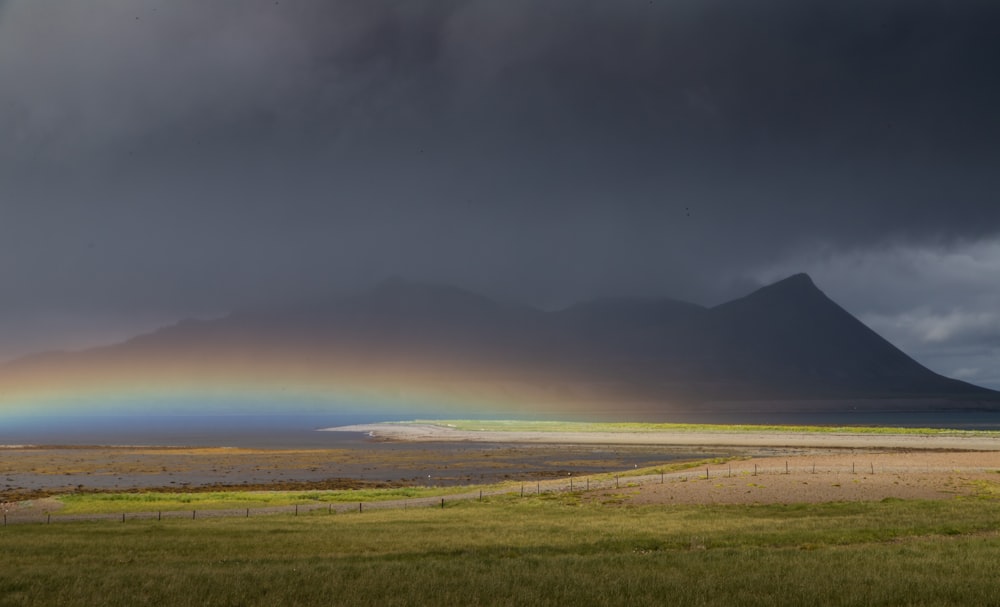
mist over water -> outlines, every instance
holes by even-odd
[[[181,415],[25,417],[5,422],[0,430],[0,444],[77,445],[132,445],[204,447],[217,446],[252,448],[328,448],[349,446],[345,443],[361,443],[361,436],[356,434],[317,432],[319,428],[387,420],[369,415],[341,414],[334,415],[305,414],[295,415]]]

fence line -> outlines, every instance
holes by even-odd
[[[234,508],[222,509],[67,515],[49,512],[22,514],[6,509],[10,506],[4,503],[3,526],[22,524],[50,524],[54,522],[113,521],[126,524],[130,521],[140,521],[188,518],[192,519],[265,516],[286,514],[293,515],[323,511],[330,515],[355,512],[362,514],[371,510],[402,509],[417,507],[444,507],[448,502],[481,500],[485,497],[512,495],[527,496],[585,490],[617,489],[655,483],[662,484],[667,480],[676,481],[716,479],[749,476],[789,474],[793,472],[809,474],[866,474],[954,472],[954,467],[875,466],[874,462],[860,458],[849,466],[817,466],[814,462],[807,466],[790,467],[787,461],[777,467],[761,467],[757,464],[733,467],[732,462],[705,467],[669,472],[657,470],[648,474],[629,476],[592,475],[536,481],[535,492],[526,492],[524,482],[497,490],[478,490],[441,496],[347,503],[320,502],[282,506],[267,506],[259,508]]]

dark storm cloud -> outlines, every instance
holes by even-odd
[[[391,275],[458,283],[512,299],[553,306],[600,293],[663,294],[711,303],[741,293],[781,267],[814,266],[895,246],[917,251],[993,240],[1000,231],[998,140],[1000,8],[991,2],[642,0],[599,1],[219,1],[41,3],[17,0],[0,3],[0,175],[4,184],[0,275],[6,287],[2,324],[23,326],[42,309],[51,318],[132,319],[130,326],[178,316],[219,314],[248,302],[356,288]],[[845,284],[840,294],[874,315],[899,306],[868,304]]]

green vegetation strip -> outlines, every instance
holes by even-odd
[[[611,472],[588,475],[590,479],[601,481],[608,479],[659,475],[704,467],[708,465],[719,465],[728,462],[746,458],[735,455],[734,457],[721,457],[679,462],[633,469],[628,469],[618,472]]]
[[[111,514],[183,510],[203,510],[257,508],[325,503],[346,503],[371,502],[442,496],[470,491],[468,487],[435,488],[429,487],[405,487],[403,488],[333,491],[230,491],[186,493],[180,492],[77,493],[61,495],[54,498],[63,505],[56,514],[60,515]]]
[[[524,432],[669,432],[704,432],[727,433],[769,432],[860,434],[892,434],[923,435],[1000,436],[1000,432],[994,431],[896,427],[851,426],[816,426],[728,424],[645,423],[641,422],[587,422],[496,420],[415,420],[410,422],[391,422],[399,425],[412,424],[433,425],[465,431]]]
[[[61,523],[0,527],[0,540],[8,556],[0,572],[0,606],[13,607],[100,605],[242,606],[325,605],[743,605],[1000,605],[1000,535],[1000,500],[978,499],[919,502],[894,501],[783,506],[611,507],[580,502],[577,495],[516,496],[450,504],[446,507],[344,514],[191,520]]]
[[[313,504],[375,502],[415,499],[463,494],[474,494],[479,491],[490,494],[503,489],[513,492],[523,484],[520,480],[500,484],[469,485],[446,487],[408,487],[340,490],[280,491],[231,491],[175,492],[151,491],[66,493],[52,498],[61,504],[55,515],[89,515],[204,510],[236,510]],[[625,470],[620,472],[586,475],[596,481],[676,472],[712,464],[720,464],[735,458],[712,458]],[[553,481],[564,482],[564,478],[539,481],[546,485]]]

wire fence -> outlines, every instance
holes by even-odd
[[[480,489],[446,495],[387,500],[373,500],[353,502],[314,502],[277,506],[242,508],[171,510],[93,514],[63,514],[52,512],[25,511],[16,503],[0,503],[3,514],[2,526],[25,524],[53,524],[63,522],[98,521],[125,523],[132,521],[195,520],[242,517],[247,518],[271,515],[363,514],[369,511],[416,508],[444,508],[450,504],[501,496],[527,497],[554,493],[617,489],[684,480],[797,474],[826,475],[924,474],[966,472],[996,472],[995,468],[983,467],[925,466],[886,466],[870,461],[831,465],[810,464],[793,466],[786,460],[783,465],[763,465],[743,461],[675,471],[658,471],[640,474],[628,473],[613,475],[568,476],[564,478],[509,484],[501,488]]]

